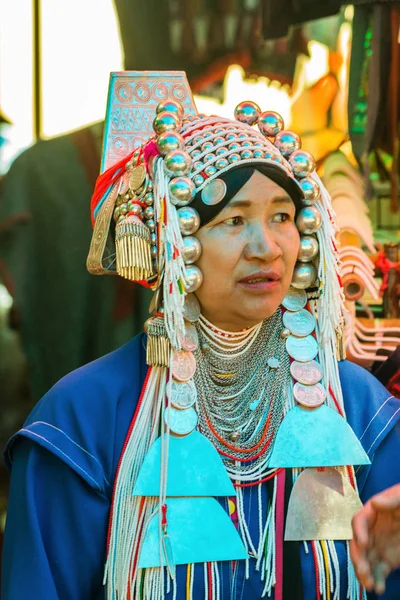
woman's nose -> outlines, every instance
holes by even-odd
[[[282,250],[276,241],[272,232],[266,227],[261,226],[253,229],[244,250],[244,255],[247,260],[257,259],[263,261],[270,262],[282,255]]]

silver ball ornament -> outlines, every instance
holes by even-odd
[[[204,178],[200,173],[193,178],[193,181],[196,187],[200,187],[204,182]]]
[[[183,176],[187,174],[190,170],[192,163],[191,159],[188,153],[182,150],[175,150],[166,154],[164,161],[165,167],[168,173],[169,174],[175,176]]]
[[[171,180],[169,184],[169,188],[170,196],[172,204],[179,206],[185,206],[190,203],[193,199],[196,193],[194,184],[192,180],[187,177],[178,177]]]
[[[210,165],[210,166],[205,167],[204,171],[207,176],[210,177],[217,173],[217,170],[215,166],[214,165]]]
[[[227,159],[223,157],[221,157],[217,159],[215,163],[215,168],[216,166],[217,170],[220,170],[226,167],[229,163]]]
[[[198,239],[192,236],[184,236],[183,241],[184,245],[182,251],[182,258],[186,264],[191,264],[196,262],[200,258],[202,250],[200,242]]]
[[[244,123],[251,126],[256,123],[261,113],[260,107],[255,103],[251,101],[243,101],[237,105],[234,111],[234,116],[237,121]]]
[[[299,183],[304,195],[304,204],[310,204],[316,201],[320,194],[320,189],[318,183],[311,178],[307,177],[299,181]]]
[[[317,256],[319,249],[318,240],[314,237],[309,235],[305,235],[300,237],[300,245],[298,255],[298,260],[302,262],[309,262]]]
[[[296,224],[298,229],[300,233],[305,234],[311,234],[316,232],[319,228],[321,226],[322,220],[321,214],[317,208],[313,206],[305,206],[300,210],[296,219]]]
[[[203,279],[203,275],[199,268],[195,265],[191,265],[186,268],[186,278],[187,284],[185,287],[185,292],[190,293],[194,292],[202,285]]]
[[[213,150],[214,146],[214,145],[212,142],[208,141],[204,143],[203,143],[201,147],[202,152],[209,152]]]
[[[275,147],[280,151],[283,156],[287,157],[291,155],[295,151],[301,149],[301,141],[299,136],[295,133],[287,130],[283,130],[278,133],[275,138],[274,143]]]
[[[155,220],[151,219],[149,220],[148,220],[146,224],[150,232],[154,232],[156,228]]]
[[[243,150],[241,153],[241,157],[244,161],[245,160],[253,158],[253,152],[250,150]]]
[[[151,249],[151,257],[154,259],[156,259],[158,255],[158,251],[157,246],[152,246]]]
[[[157,139],[157,147],[162,156],[166,156],[169,152],[180,149],[184,146],[184,142],[181,135],[175,131],[166,131],[159,135]]]
[[[143,212],[144,217],[148,220],[154,218],[154,209],[152,206],[148,206]]]
[[[271,137],[275,137],[279,132],[283,130],[284,126],[284,122],[282,117],[277,113],[273,111],[265,111],[260,114],[257,125],[261,133],[265,136]]]
[[[181,120],[184,115],[184,109],[182,105],[178,102],[174,100],[164,100],[158,104],[156,109],[156,113],[159,114],[163,112],[170,112],[176,114]]]
[[[180,230],[183,236],[191,235],[195,233],[199,229],[200,225],[200,217],[197,211],[191,207],[183,207],[179,208],[177,212]]]
[[[169,112],[162,112],[156,116],[153,122],[153,128],[155,133],[159,135],[167,131],[178,130],[181,126],[181,122],[179,118],[176,114]]]
[[[233,153],[228,156],[228,162],[232,164],[233,163],[240,161],[240,155],[237,153]]]
[[[311,263],[306,263],[298,262],[295,266],[293,273],[291,284],[294,287],[298,289],[305,289],[311,287],[315,281],[317,274],[315,266]]]
[[[315,161],[311,154],[303,150],[295,150],[290,156],[288,160],[294,174],[296,178],[302,178],[306,177],[314,171],[315,167]]]

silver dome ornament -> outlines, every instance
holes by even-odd
[[[215,166],[211,165],[210,166],[206,166],[204,170],[205,174],[209,177],[210,177],[216,174],[217,172],[217,170]]]
[[[203,162],[209,162],[214,161],[216,157],[215,155],[216,154],[210,153],[206,155],[205,156],[203,160],[205,161]]]
[[[180,206],[185,206],[190,203],[193,199],[196,193],[195,186],[192,180],[187,177],[178,177],[171,180],[169,184],[170,199],[173,205]]]
[[[287,130],[283,130],[278,133],[275,138],[274,143],[275,147],[280,151],[283,156],[287,157],[291,155],[295,151],[301,149],[301,141],[299,136],[295,133]]]
[[[260,114],[257,124],[260,131],[264,136],[271,137],[275,137],[278,133],[284,129],[284,122],[282,117],[277,113],[273,111],[265,111]]]
[[[262,150],[257,150],[253,151],[253,157],[257,159],[259,158],[263,158],[263,154]]]
[[[315,281],[317,276],[317,272],[315,266],[311,263],[296,262],[294,269],[292,277],[291,286],[298,289],[305,289],[311,287]]]
[[[166,131],[159,135],[157,139],[157,147],[161,155],[165,156],[170,152],[178,149],[183,148],[184,144],[183,138],[180,134],[175,131]]]
[[[234,116],[237,121],[244,123],[251,126],[256,123],[261,113],[260,107],[255,103],[251,101],[243,101],[237,105],[234,111]]]
[[[309,262],[314,259],[317,255],[319,250],[319,245],[317,239],[314,237],[309,235],[305,235],[300,237],[300,245],[297,259],[301,262]]]
[[[156,228],[156,225],[154,219],[151,219],[147,221],[146,225],[151,232],[154,232]]]
[[[156,259],[158,255],[158,251],[157,246],[155,246],[155,245],[151,247],[151,257],[154,259]]]
[[[159,135],[167,131],[179,130],[181,126],[181,121],[177,115],[173,113],[169,112],[163,112],[158,114],[153,121],[153,128],[155,133]]]
[[[164,161],[165,167],[168,173],[169,174],[175,176],[183,176],[187,174],[190,170],[192,163],[191,159],[188,153],[182,150],[174,150],[166,155]]]
[[[144,201],[147,206],[152,206],[154,202],[153,194],[151,193],[147,193],[144,198]]]
[[[200,242],[196,237],[191,236],[187,236],[183,238],[183,242],[182,257],[186,265],[187,264],[192,264],[196,262],[200,258],[202,250]]]
[[[200,226],[200,217],[197,211],[191,207],[183,207],[178,209],[177,213],[178,217],[179,225],[181,233],[185,236],[194,234],[198,230]]]
[[[159,114],[163,112],[170,112],[178,115],[179,119],[182,119],[184,116],[184,109],[182,105],[178,102],[174,100],[164,100],[159,103],[156,108],[156,113]]]
[[[200,187],[204,182],[204,178],[200,173],[193,178],[193,181],[196,187]]]
[[[247,160],[253,158],[253,152],[249,150],[243,150],[240,154],[242,159],[245,160]]]
[[[143,212],[144,217],[148,220],[154,218],[154,209],[152,206],[148,206]]]
[[[289,157],[288,161],[296,178],[304,178],[311,174],[315,168],[315,161],[311,154],[303,150],[296,150]]]
[[[319,228],[321,226],[322,220],[321,214],[317,208],[313,206],[305,206],[300,210],[296,219],[296,225],[300,233],[305,234],[311,234],[316,232]]]
[[[313,179],[309,177],[300,180],[299,183],[304,195],[304,204],[310,204],[316,201],[320,194],[320,189],[318,183]]]
[[[227,159],[223,157],[219,157],[214,164],[217,169],[217,170],[221,170],[225,168],[229,163]]]
[[[239,150],[240,148],[240,144],[237,142],[233,142],[229,144],[228,147],[229,150]]]
[[[224,156],[228,151],[226,147],[224,145],[223,147],[219,147],[215,150],[215,154],[218,156]]]
[[[237,153],[233,153],[228,156],[228,160],[230,164],[240,161],[240,155]]]
[[[186,268],[185,272],[187,284],[185,287],[185,292],[190,293],[194,292],[199,289],[203,282],[203,275],[201,271],[196,265],[190,265]]]
[[[206,141],[208,142],[203,143],[201,147],[202,152],[209,152],[214,149],[214,145],[212,142]]]

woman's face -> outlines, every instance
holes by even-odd
[[[202,254],[197,264],[204,274],[204,280],[196,295],[202,307],[202,314],[216,326],[229,331],[236,331],[256,324],[272,315],[280,304],[288,291],[299,248],[299,234],[295,224],[295,205],[285,190],[268,178],[256,170],[252,176],[214,220],[200,229],[196,234],[202,245]]]

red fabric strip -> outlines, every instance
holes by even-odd
[[[285,469],[281,469],[277,476],[277,488],[276,511],[276,582],[274,590],[274,596],[275,600],[282,600],[283,596],[283,549],[284,527],[284,511],[285,489],[285,483],[286,473]]]

